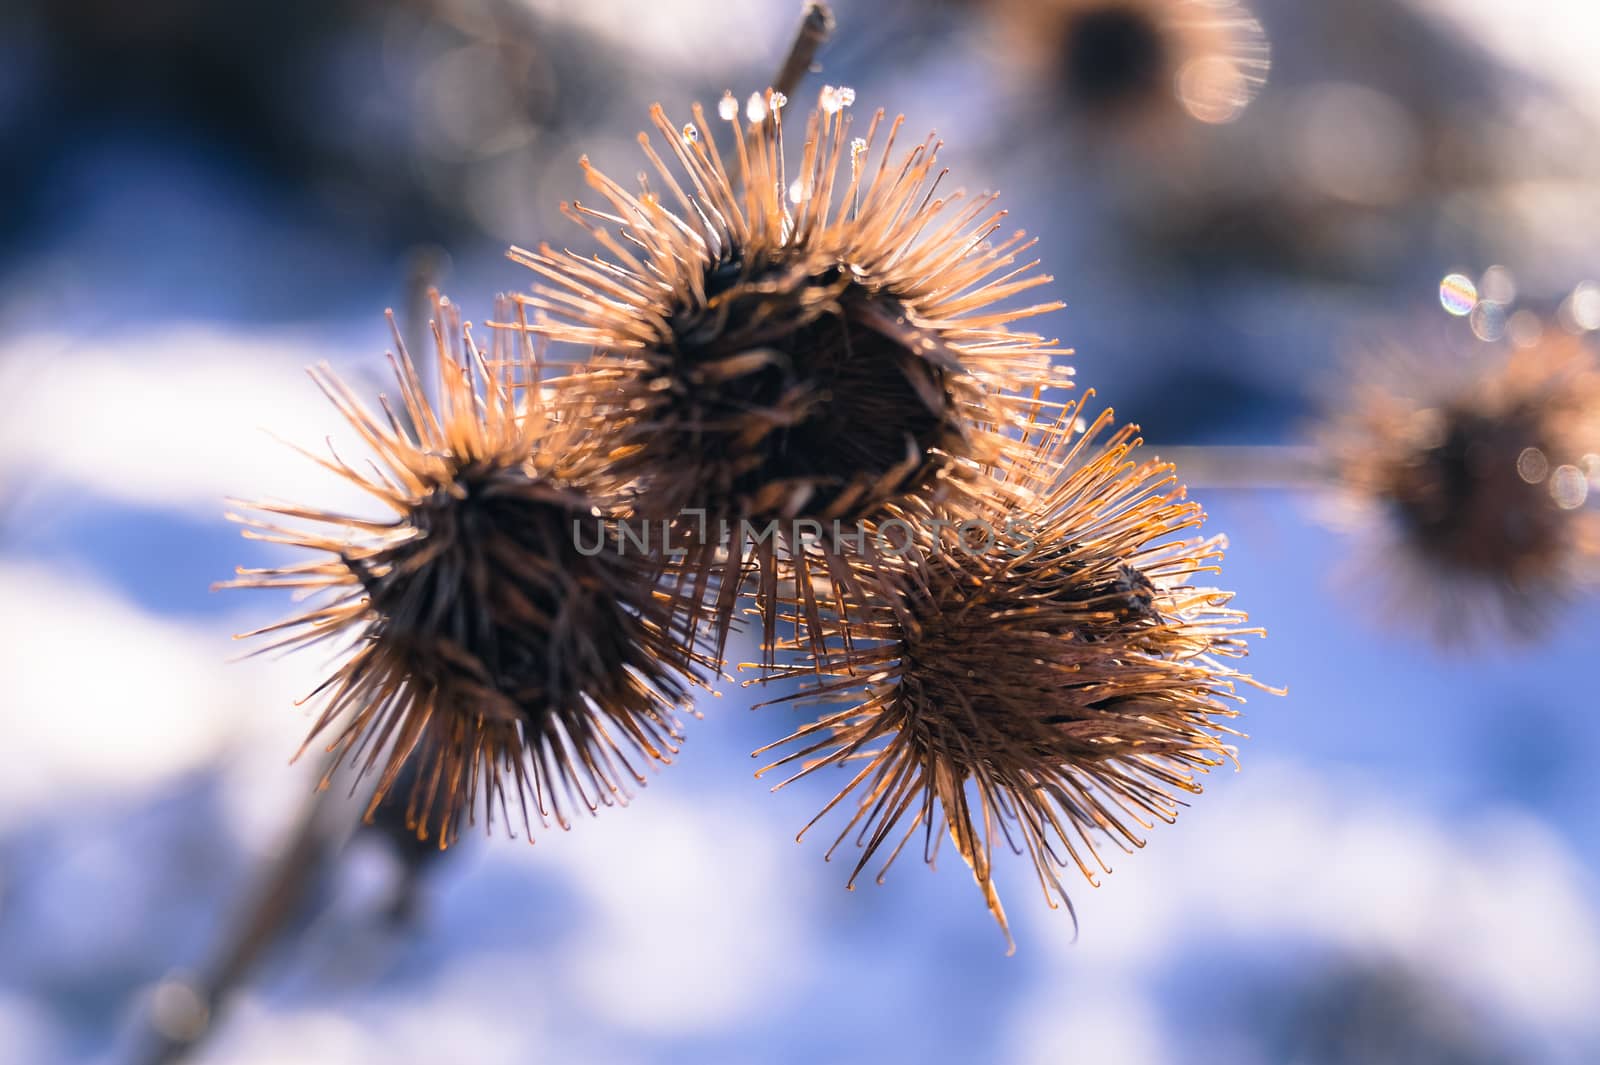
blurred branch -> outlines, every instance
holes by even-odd
[[[1314,489],[1328,485],[1334,479],[1314,447],[1302,446],[1150,446],[1149,450],[1160,458],[1173,464],[1181,481],[1190,487]]]
[[[451,266],[451,257],[445,249],[435,244],[419,244],[408,250],[405,262],[404,305],[401,311],[400,325],[401,337],[412,358],[420,358],[433,347],[432,324],[436,316],[440,285]]]
[[[194,978],[169,977],[155,992],[148,1014],[148,1032],[131,1059],[137,1065],[175,1065],[194,1051],[213,1028],[220,1008],[304,905],[313,885],[341,844],[349,826],[339,826],[336,812],[349,809],[346,804],[329,801],[330,790],[321,788],[308,798],[277,854],[270,859],[243,907],[225,926],[220,942],[204,973]]]
[[[817,52],[830,37],[835,27],[835,20],[830,8],[820,0],[808,0],[791,49],[770,86],[775,91],[790,97],[794,94],[807,73],[811,71]]]

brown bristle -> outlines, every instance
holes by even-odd
[[[546,279],[524,303],[539,312],[531,328],[549,339],[593,349],[587,365],[567,379],[566,400],[602,429],[611,482],[635,519],[708,527],[710,543],[679,529],[686,553],[677,565],[682,585],[704,592],[720,641],[726,639],[741,591],[755,589],[767,635],[775,629],[777,587],[799,587],[815,614],[822,595],[857,597],[878,571],[842,567],[843,538],[858,537],[896,501],[989,490],[973,472],[1011,448],[1027,397],[1068,382],[1050,363],[1056,344],[1013,325],[1059,304],[1002,308],[1003,302],[1050,280],[1018,258],[1033,244],[1021,234],[991,243],[1003,216],[988,195],[958,208],[961,193],[938,194],[937,143],[931,139],[897,157],[892,149],[902,121],[891,122],[882,151],[871,148],[884,114],[873,115],[864,139],[851,138],[850,91],[826,87],[807,121],[802,159],[784,160],[782,99],[772,94],[752,98],[745,126],[730,95],[718,111],[733,127],[732,153],[719,149],[700,107],[685,128],[652,111],[675,166],[640,135],[661,184],[632,194],[584,163],[589,182],[608,202],[608,213],[573,204],[567,214],[590,230],[614,262],[548,250],[512,254]],[[795,522],[818,521],[829,535],[798,544]],[[772,543],[749,542],[742,522],[759,532],[778,522]]]
[[[870,293],[837,268],[800,279],[771,274],[733,281],[725,292],[708,288],[708,306],[688,309],[672,320],[674,356],[646,386],[661,396],[651,415],[661,431],[654,446],[622,459],[624,471],[655,476],[647,503],[674,511],[692,505],[760,520],[802,513],[855,519],[926,476],[935,447],[959,450],[964,413],[945,385],[946,372],[917,356],[918,332],[883,327],[905,318],[906,309],[891,297]],[[679,455],[677,468],[664,458]]]
[[[383,502],[395,517],[377,522],[296,506],[257,503],[254,510],[310,523],[308,528],[280,528],[270,518],[236,517],[256,536],[319,553],[319,560],[245,572],[229,586],[320,589],[325,599],[304,613],[260,631],[279,634],[273,647],[305,645],[343,636],[353,645],[349,657],[317,691],[326,701],[311,736],[332,732],[337,765],[354,761],[358,774],[377,773],[373,810],[405,769],[412,782],[406,810],[419,836],[447,844],[482,800],[491,825],[497,804],[506,819],[567,826],[569,806],[594,808],[626,800],[629,782],[644,783],[637,760],[668,761],[680,737],[675,717],[705,661],[689,629],[687,606],[658,588],[659,563],[609,550],[585,550],[595,510],[582,486],[589,450],[580,433],[543,408],[538,365],[526,336],[497,332],[495,351],[481,352],[441,300],[434,329],[440,390],[436,403],[427,401],[421,376],[402,346],[396,368],[402,404],[376,418],[325,368],[313,375],[381,462],[364,472],[337,460],[318,460]]]
[[[878,855],[885,869],[920,830],[929,862],[945,831],[966,860],[1003,930],[1008,926],[992,881],[990,851],[996,834],[1030,854],[1050,904],[1069,903],[1057,869],[1074,864],[1092,881],[1102,868],[1096,840],[1136,848],[1154,821],[1171,821],[1183,803],[1177,795],[1201,790],[1195,774],[1229,760],[1235,683],[1250,681],[1218,660],[1245,654],[1243,615],[1228,608],[1229,594],[1190,585],[1195,575],[1216,568],[1221,542],[1187,538],[1203,517],[1165,464],[1138,460],[1131,426],[1096,444],[1111,418],[1109,410],[1080,433],[1072,429],[1082,404],[1035,428],[1032,450],[990,470],[1027,503],[992,502],[952,513],[905,512],[916,546],[900,560],[910,571],[893,601],[823,617],[831,652],[820,658],[805,645],[792,644],[787,665],[764,670],[764,679],[819,677],[790,699],[849,703],[776,744],[794,748],[777,765],[800,761],[802,777],[826,766],[850,763],[855,775],[823,812],[853,799],[852,814],[833,846],[853,836],[864,849],[851,880]]]

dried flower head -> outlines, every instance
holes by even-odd
[[[609,210],[563,205],[613,258],[514,250],[513,256],[546,278],[524,302],[539,311],[533,327],[547,338],[592,348],[589,363],[565,384],[570,401],[603,426],[614,478],[631,489],[637,514],[659,520],[701,510],[714,534],[684,565],[694,584],[719,587],[717,611],[724,636],[748,565],[757,569],[761,589],[776,588],[780,571],[807,552],[745,551],[740,522],[760,531],[777,521],[780,542],[800,520],[853,527],[901,496],[959,491],[979,461],[993,461],[1010,443],[1004,428],[1017,417],[1003,392],[1064,383],[1050,372],[1054,342],[1013,328],[1015,322],[1058,307],[1058,303],[1003,308],[1000,303],[1051,280],[1017,258],[1034,244],[1022,234],[991,243],[1004,215],[988,194],[960,207],[961,193],[939,194],[938,143],[931,138],[901,155],[893,150],[903,119],[891,122],[881,151],[873,151],[885,114],[874,114],[863,138],[852,137],[852,89],[827,86],[806,121],[804,151],[796,167],[784,157],[784,97],[775,93],[752,95],[742,110],[730,93],[717,110],[732,132],[731,154],[724,155],[700,106],[681,128],[655,106],[651,115],[673,162],[642,132],[638,139],[656,174],[631,193],[583,160],[584,173]],[[720,550],[725,525],[740,549]]]
[[[315,552],[314,559],[267,569],[241,569],[230,587],[289,588],[320,596],[315,606],[250,635],[278,634],[266,650],[345,638],[354,649],[317,692],[325,704],[309,739],[331,731],[335,765],[351,760],[362,775],[381,765],[369,816],[410,762],[413,779],[407,815],[421,838],[433,831],[445,846],[483,797],[490,826],[497,802],[509,826],[508,789],[531,839],[530,798],[541,824],[568,825],[563,799],[591,809],[627,799],[626,779],[645,783],[631,758],[668,761],[679,737],[673,708],[683,705],[702,656],[685,630],[682,607],[657,587],[657,570],[638,556],[580,550],[577,523],[591,521],[594,507],[582,488],[583,439],[544,408],[537,361],[527,335],[497,330],[492,350],[482,351],[445,301],[433,326],[440,392],[430,404],[421,375],[396,334],[399,409],[384,399],[376,415],[324,366],[311,375],[377,458],[365,468],[310,456],[379,500],[392,516],[375,520],[288,504],[254,503],[258,516],[229,515],[246,526],[244,535]]]
[[[1121,122],[1128,119],[1161,121],[1181,113],[1207,123],[1225,123],[1237,117],[1260,90],[1270,68],[1270,49],[1259,22],[1235,0],[999,0],[1014,54],[1022,56],[1024,69],[1044,72],[1068,106],[1085,117]]]
[[[1041,421],[1031,454],[997,467],[995,475],[1032,498],[1023,508],[999,504],[945,517],[930,511],[903,516],[911,550],[902,556],[916,571],[899,602],[828,619],[832,645],[846,649],[819,662],[800,647],[788,667],[768,670],[766,679],[823,675],[792,698],[847,703],[775,745],[799,745],[774,765],[803,762],[793,779],[846,763],[854,775],[811,824],[847,800],[853,811],[829,853],[853,833],[863,850],[850,882],[881,852],[884,872],[919,829],[930,864],[946,830],[973,873],[1009,941],[1006,919],[992,880],[991,850],[996,832],[1032,859],[1048,902],[1071,904],[1057,871],[1071,862],[1093,883],[1106,866],[1097,852],[1101,839],[1126,849],[1143,845],[1142,830],[1175,817],[1183,794],[1201,791],[1195,775],[1229,759],[1235,682],[1247,679],[1218,660],[1245,654],[1243,616],[1227,607],[1230,594],[1189,584],[1220,557],[1222,542],[1183,537],[1203,520],[1166,464],[1135,458],[1135,427],[1124,427],[1097,444],[1112,412],[1075,432],[1081,401],[1052,422]]]
[[[1427,618],[1445,643],[1490,634],[1532,636],[1577,587],[1600,578],[1600,520],[1589,497],[1591,479],[1600,476],[1600,371],[1591,352],[1578,341],[1550,333],[1534,347],[1488,353],[1447,367],[1424,356],[1390,352],[1361,366],[1350,395],[1319,435],[1356,516],[1376,517],[1382,533],[1370,545],[1366,568],[1382,582],[1385,613]]]

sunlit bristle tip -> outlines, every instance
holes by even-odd
[[[853,88],[829,85],[825,85],[819,92],[819,108],[823,113],[831,115],[836,114],[853,104],[855,99],[855,92]]]
[[[658,107],[653,113],[657,136],[642,138],[654,200],[591,170],[585,174],[607,207],[568,211],[604,251],[598,260],[584,252],[512,252],[542,277],[523,302],[538,312],[533,327],[543,337],[592,352],[586,369],[570,381],[570,395],[602,429],[611,483],[640,519],[675,522],[694,514],[681,571],[684,585],[711,597],[719,634],[725,635],[746,580],[754,583],[770,635],[777,587],[792,583],[814,596],[851,594],[855,572],[831,564],[847,549],[833,530],[855,539],[897,499],[988,491],[977,469],[1014,446],[1020,420],[1039,392],[1067,383],[1051,364],[1056,342],[1018,328],[1019,322],[1060,305],[1026,298],[1049,278],[1037,271],[1029,238],[1000,232],[1003,216],[992,195],[969,198],[945,187],[935,138],[903,148],[902,120],[868,115],[864,130],[853,121],[854,90],[828,85],[811,113],[768,122],[776,97],[756,93],[719,144],[693,109],[702,137],[689,143]],[[828,533],[796,546],[796,524],[811,521]],[[732,118],[729,94],[718,112]]]
[[[1593,353],[1579,341],[1551,330],[1534,346],[1494,351],[1463,366],[1452,357],[1433,360],[1391,352],[1358,368],[1354,386],[1319,435],[1348,499],[1375,530],[1364,563],[1369,581],[1380,589],[1385,615],[1424,620],[1444,642],[1537,635],[1572,595],[1600,577],[1600,521],[1589,492],[1600,480],[1600,373]]]
[[[424,374],[401,345],[395,364],[398,389],[374,411],[327,370],[315,377],[374,461],[348,465],[339,457],[317,461],[373,497],[380,515],[365,517],[290,505],[262,504],[241,521],[266,539],[311,553],[314,558],[247,572],[229,586],[307,590],[318,596],[302,613],[269,628],[266,650],[344,640],[347,656],[315,693],[323,702],[311,738],[329,737],[336,763],[377,778],[368,814],[407,779],[406,818],[420,836],[448,843],[480,811],[531,835],[533,823],[568,825],[573,811],[621,802],[649,762],[666,760],[678,747],[676,716],[707,663],[674,596],[656,590],[657,566],[638,556],[593,549],[601,538],[584,477],[593,452],[581,432],[546,408],[539,366],[526,328],[493,330],[490,348],[480,349],[451,306],[435,301],[434,354]],[[424,378],[437,378],[431,398]]]
[[[1132,426],[1112,431],[1110,411],[1077,428],[1078,404],[1030,425],[1030,448],[998,463],[990,473],[1027,503],[993,500],[952,512],[918,503],[899,512],[909,536],[897,562],[913,573],[895,596],[867,609],[822,615],[830,653],[819,659],[807,644],[792,643],[784,663],[764,669],[765,680],[803,679],[797,700],[828,707],[823,716],[775,745],[791,779],[846,764],[851,780],[822,812],[842,806],[849,814],[829,853],[852,838],[862,848],[851,881],[873,866],[878,877],[915,838],[930,863],[946,834],[970,868],[994,916],[1006,928],[990,858],[997,840],[1029,855],[1048,902],[1070,905],[1059,871],[1073,866],[1092,882],[1108,869],[1102,848],[1136,849],[1154,823],[1171,821],[1209,768],[1232,761],[1237,686],[1254,683],[1223,662],[1243,656],[1251,630],[1223,592],[1194,584],[1220,562],[1221,540],[1194,537],[1203,517],[1164,464],[1140,456]]]

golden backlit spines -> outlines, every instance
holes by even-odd
[[[1007,923],[993,884],[992,848],[997,835],[1029,856],[1052,906],[1068,900],[1056,870],[1070,863],[1093,882],[1105,868],[1096,844],[1136,849],[1155,822],[1173,820],[1186,794],[1200,791],[1195,774],[1230,760],[1236,683],[1247,679],[1223,662],[1244,654],[1251,630],[1223,592],[1191,583],[1220,560],[1221,542],[1191,537],[1203,518],[1167,465],[1138,457],[1136,430],[1126,426],[1101,442],[1110,412],[1075,432],[1080,403],[1036,427],[1032,450],[993,471],[1026,501],[907,521],[916,543],[900,560],[909,573],[898,585],[900,601],[821,617],[829,653],[794,644],[786,666],[764,670],[764,679],[805,681],[799,700],[847,703],[774,746],[794,745],[774,766],[800,763],[799,777],[832,765],[864,763],[812,823],[847,802],[851,813],[828,853],[853,837],[862,849],[851,882],[876,859],[886,868],[919,830],[930,862],[945,832],[969,865],[1002,929]],[[972,529],[984,533],[981,551],[961,538]]]
[[[964,204],[960,193],[942,194],[936,137],[897,152],[902,120],[875,113],[863,138],[852,136],[851,90],[828,86],[806,119],[804,149],[791,170],[784,149],[785,100],[773,93],[752,96],[743,113],[730,96],[717,109],[731,131],[731,149],[720,149],[702,108],[682,127],[654,107],[655,136],[639,135],[653,173],[631,192],[584,161],[584,177],[604,206],[564,206],[605,254],[513,250],[542,280],[521,303],[535,313],[531,328],[547,339],[588,349],[588,359],[570,380],[569,396],[602,423],[611,485],[639,518],[673,520],[698,511],[716,528],[731,524],[736,542],[690,546],[688,583],[715,590],[718,639],[724,639],[746,577],[764,591],[792,581],[809,588],[827,577],[839,594],[854,594],[862,577],[828,565],[840,552],[824,544],[812,560],[785,527],[777,550],[750,549],[740,523],[840,522],[853,535],[897,499],[959,491],[974,471],[1012,445],[1024,395],[1068,382],[1052,365],[1055,343],[1015,326],[1060,304],[1009,305],[1048,279],[1022,258],[1034,243],[1022,234],[995,243],[1004,216],[990,195]],[[764,595],[768,632],[776,609]]]
[[[806,261],[807,253],[851,269],[857,281],[876,290],[888,290],[974,355],[993,356],[966,368],[1008,388],[1025,388],[1046,375],[1056,342],[1009,329],[1010,324],[1062,307],[1058,301],[1002,309],[995,305],[1053,280],[1035,271],[1040,261],[1017,261],[1038,242],[1019,231],[998,244],[990,244],[1006,216],[989,193],[952,212],[965,194],[935,195],[947,171],[936,167],[941,142],[932,136],[890,166],[903,115],[892,120],[875,169],[869,155],[886,112],[875,112],[865,138],[849,140],[852,118],[845,107],[811,112],[800,175],[786,183],[780,108],[769,108],[765,120],[748,126],[730,116],[738,162],[731,176],[712,137],[697,132],[709,127],[698,103],[693,124],[679,128],[655,104],[651,118],[694,190],[686,192],[675,171],[643,132],[638,141],[678,208],[671,211],[648,183],[635,195],[583,159],[580,163],[587,182],[612,209],[605,213],[575,202],[562,210],[617,261],[565,251],[512,249],[511,257],[546,278],[534,295],[517,298],[544,315],[538,326],[549,339],[602,348],[629,348],[664,343],[673,311],[707,304],[706,272],[721,262],[777,265],[770,260]],[[837,178],[847,158],[851,177],[836,206]]]
[[[335,765],[353,762],[358,778],[376,772],[375,808],[409,759],[421,762],[408,803],[419,834],[448,842],[482,802],[492,825],[495,804],[510,822],[509,785],[525,832],[533,823],[569,825],[569,811],[625,801],[628,782],[646,782],[635,760],[667,762],[680,739],[675,717],[706,660],[689,625],[687,606],[657,586],[659,563],[618,553],[578,550],[578,524],[599,518],[583,476],[592,459],[584,429],[547,408],[530,332],[499,330],[486,353],[443,301],[434,328],[439,391],[432,401],[403,343],[394,361],[400,404],[383,401],[376,415],[325,367],[312,374],[377,460],[359,468],[337,458],[316,460],[380,501],[394,517],[378,520],[286,504],[255,505],[262,517],[234,515],[252,536],[314,552],[314,561],[243,571],[230,586],[284,588],[322,594],[322,602],[254,635],[277,634],[270,647],[293,647],[336,638],[350,642],[348,658],[311,696],[323,704],[311,737],[331,734]]]

